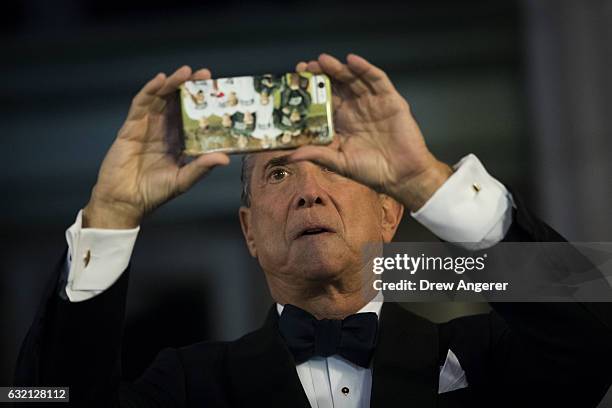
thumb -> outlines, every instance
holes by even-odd
[[[230,163],[230,159],[226,153],[210,153],[208,154],[204,154],[199,156],[189,163],[180,168],[177,177],[177,186],[179,193],[183,193],[190,189],[193,185],[213,168],[217,166],[225,166]]]
[[[329,146],[317,146],[310,145],[299,147],[296,151],[289,155],[288,160],[292,162],[303,161],[310,161],[328,168],[333,171],[340,174],[345,174],[347,169],[345,156],[340,151]]]

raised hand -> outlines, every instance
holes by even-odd
[[[420,130],[410,111],[409,104],[397,91],[385,72],[357,55],[349,54],[345,64],[328,54],[322,54],[316,61],[298,63],[296,70],[327,74],[332,78],[333,88],[334,119],[336,138],[330,146],[303,146],[290,155],[291,161],[308,160],[316,162],[330,169],[392,196],[414,211],[421,207],[453,172],[449,167],[435,158],[427,148]]]
[[[148,82],[133,99],[125,122],[119,131],[116,139],[107,153],[99,171],[98,178],[89,202],[83,212],[83,227],[112,228],[132,228],[137,226],[145,215],[169,200],[188,190],[198,180],[215,166],[229,164],[229,157],[221,152],[202,155],[188,163],[181,153],[179,109],[176,93],[179,86],[187,80],[209,79],[211,75],[206,68],[193,73],[190,67],[184,65],[168,77],[162,72]]]

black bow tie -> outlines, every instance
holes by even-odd
[[[299,364],[315,356],[321,356],[326,357],[337,354],[354,363],[365,368],[369,367],[369,363],[376,343],[376,336],[378,324],[378,319],[376,313],[370,312],[351,315],[342,320],[334,320],[326,319],[318,320],[309,313],[297,307],[286,304],[279,319],[279,330],[295,360]]]

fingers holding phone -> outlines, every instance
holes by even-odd
[[[224,154],[220,153],[205,155],[185,164],[181,157],[181,144],[179,126],[180,121],[178,105],[176,99],[177,90],[186,80],[204,80],[210,78],[210,71],[203,69],[193,72],[189,66],[183,66],[169,76],[162,73],[158,74],[145,85],[133,99],[127,118],[120,130],[116,139],[104,158],[89,202],[83,211],[83,226],[99,228],[132,228],[139,225],[143,217],[165,202],[186,191],[211,169],[216,166],[229,164],[229,158]]]
[[[297,63],[296,69],[315,74],[325,73],[332,78],[334,97],[334,125],[337,135],[337,142],[329,146],[304,146],[291,155],[293,161],[307,160],[319,163],[337,172],[394,197],[414,212],[421,207],[452,173],[449,167],[436,159],[426,146],[422,133],[410,110],[408,102],[402,97],[384,71],[357,55],[349,54],[344,63],[329,54],[322,54],[315,60]]]

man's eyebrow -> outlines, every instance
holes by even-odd
[[[264,169],[264,173],[268,168],[278,166],[283,166],[289,163],[289,155],[281,155],[283,156],[279,156],[271,158],[265,165],[263,171]]]

